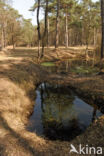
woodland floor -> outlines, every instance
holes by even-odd
[[[33,107],[34,103],[35,93],[35,89],[38,84],[44,81],[47,81],[51,83],[58,83],[62,84],[69,86],[75,90],[78,94],[91,101],[99,105],[104,105],[104,75],[93,74],[88,76],[73,73],[61,74],[63,73],[53,74],[49,73],[43,67],[38,64],[37,57],[37,48],[16,48],[14,52],[10,47],[7,49],[3,51],[5,52],[0,52],[0,155],[3,156],[52,156],[65,156],[69,155],[70,147],[71,143],[77,146],[80,144],[87,144],[90,146],[96,146],[94,147],[102,146],[104,151],[104,115],[97,120],[81,135],[76,138],[70,142],[50,141],[45,139],[38,136],[34,133],[28,132],[25,127],[29,116],[32,112]],[[66,49],[62,47],[57,52],[52,48],[48,49],[45,53],[45,57],[43,61],[57,61],[63,60],[68,58],[71,59],[82,59],[84,56],[85,47],[78,47]],[[76,155],[75,153],[71,155]]]

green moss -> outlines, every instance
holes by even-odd
[[[43,66],[50,67],[52,66],[55,66],[55,63],[51,62],[44,62],[40,64]]]
[[[86,66],[87,67],[83,66],[77,66],[79,67],[75,67],[71,69],[71,72],[79,74],[92,74],[98,72],[98,68],[94,68]]]

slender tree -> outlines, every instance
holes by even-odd
[[[60,0],[57,0],[57,9],[56,22],[56,35],[55,48],[58,48],[59,44],[59,23],[60,9]]]
[[[50,30],[49,23],[49,16],[47,19],[47,48],[49,48],[49,28]]]
[[[45,40],[47,32],[48,24],[47,20],[48,22],[48,0],[46,0],[45,14],[45,25],[44,32],[42,38],[42,48],[41,59],[44,55],[44,52]]]
[[[65,38],[66,48],[68,48],[68,10],[66,5],[66,7],[65,20]]]
[[[39,59],[41,54],[40,53],[40,45],[41,39],[40,26],[39,18],[40,10],[40,0],[38,0],[37,14],[37,23],[38,37],[38,57]]]

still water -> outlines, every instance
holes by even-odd
[[[84,132],[89,125],[102,114],[95,105],[91,105],[87,103],[81,99],[67,87],[64,87],[56,85],[51,85],[46,83],[42,83],[37,89],[36,92],[37,96],[36,97],[34,109],[33,113],[30,117],[29,122],[27,128],[29,131],[37,133],[37,135],[41,136],[46,137],[49,139],[56,140],[70,140]]]

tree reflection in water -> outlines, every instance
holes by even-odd
[[[76,111],[75,106],[73,103],[75,99],[75,95],[72,92],[72,91],[67,88],[56,85],[50,85],[46,83],[43,83],[40,88],[41,98],[42,116],[42,121],[44,129],[45,136],[49,137],[51,139],[62,139],[69,140],[78,135],[84,131],[86,127],[86,125],[80,123],[78,116],[78,113],[80,113]],[[92,120],[93,122],[96,117],[96,110],[94,109]]]
[[[81,99],[77,96],[67,87],[63,87],[59,85],[53,85],[45,83],[42,83],[38,88],[36,92],[37,94],[36,103],[35,101],[34,111],[30,119],[29,123],[33,123],[30,125],[32,126],[28,125],[28,130],[36,133],[41,136],[44,135],[44,136],[54,140],[58,139],[63,140],[70,140],[77,136],[83,132],[84,132],[87,127],[98,117],[102,115],[102,114],[98,109],[98,108],[93,105],[88,104]]]

